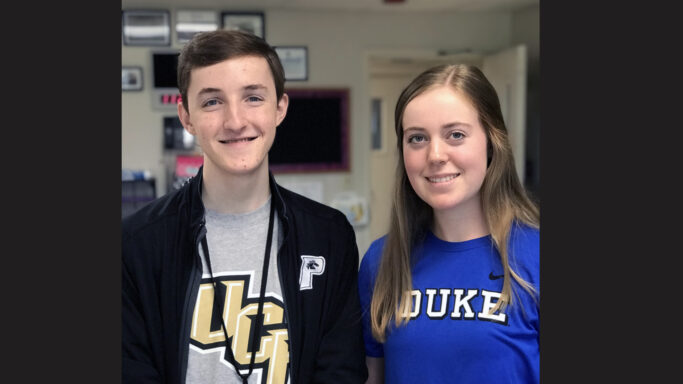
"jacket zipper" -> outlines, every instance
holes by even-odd
[[[286,321],[287,330],[288,330],[290,366],[290,383],[296,383],[295,379],[294,368],[295,367],[294,360],[294,338],[292,332],[290,319],[288,310],[287,305],[288,300],[287,295],[288,290],[284,283],[282,270],[281,263],[281,252],[282,248],[288,239],[284,238],[282,244],[278,250],[277,257],[278,276],[279,278],[283,294],[283,302]]]
[[[202,220],[195,241],[194,249],[197,253],[197,257],[193,265],[192,271],[190,275],[190,281],[185,296],[185,301],[183,307],[183,312],[182,321],[180,329],[181,333],[180,342],[180,383],[185,384],[186,380],[186,373],[188,361],[191,325],[190,321],[193,311],[189,309],[190,305],[194,306],[198,290],[199,283],[201,280],[201,268],[196,267],[201,264],[198,253],[199,244],[206,233],[204,220]]]

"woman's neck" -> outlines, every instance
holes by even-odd
[[[434,217],[432,226],[432,230],[435,236],[442,240],[450,242],[460,242],[482,237],[488,235],[490,232],[486,222],[481,204],[471,204],[467,206],[460,206],[448,210],[434,211]]]

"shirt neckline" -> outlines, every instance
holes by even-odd
[[[492,244],[490,234],[481,237],[459,242],[451,242],[440,239],[430,230],[426,233],[425,245],[429,248],[452,252],[455,251],[462,251],[480,247],[489,246]]]

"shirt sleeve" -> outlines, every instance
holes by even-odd
[[[526,313],[526,318],[529,323],[534,329],[540,330],[538,305],[540,300],[540,230],[523,226],[513,227],[509,249],[511,250],[510,265],[522,278],[533,286],[536,292],[533,296],[524,290],[520,285],[513,281],[514,287],[516,288]]]
[[[382,250],[384,237],[372,243],[361,262],[359,273],[359,293],[362,312],[362,327],[366,356],[380,358],[384,357],[383,344],[374,339],[372,335],[370,323],[370,304],[372,297],[375,279],[378,268]]]

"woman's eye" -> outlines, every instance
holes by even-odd
[[[424,136],[420,135],[413,135],[408,138],[408,143],[420,143],[426,140],[426,139]]]
[[[463,138],[465,137],[463,133],[459,132],[453,132],[452,134],[451,132],[451,137],[458,140]]]

